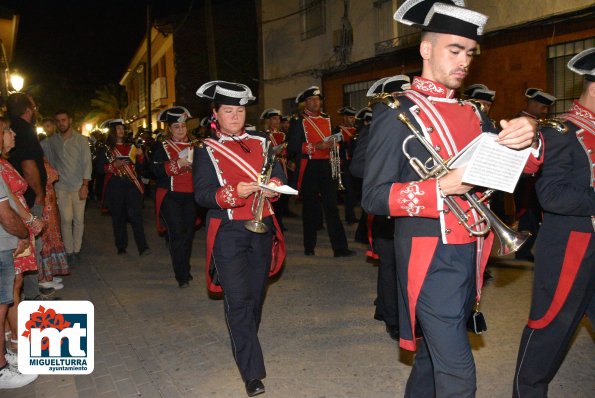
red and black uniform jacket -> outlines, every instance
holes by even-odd
[[[273,146],[277,146],[286,143],[286,135],[284,132],[277,130],[270,130],[270,129],[266,132]],[[278,153],[277,158],[286,176],[287,174],[287,148],[284,148]]]
[[[211,267],[212,250],[216,239],[218,229],[222,222],[243,222],[254,219],[253,206],[255,194],[243,199],[238,196],[237,188],[238,182],[251,182],[256,181],[264,163],[263,150],[267,138],[263,135],[244,133],[233,138],[223,135],[217,139],[208,139],[204,141],[205,146],[196,153],[194,165],[194,193],[196,201],[199,205],[208,209],[207,218],[207,285],[209,290],[213,292],[221,292],[221,287],[214,282]],[[269,199],[265,203],[263,214],[263,219],[272,215],[275,228],[273,251],[273,260],[270,266],[269,276],[276,274],[280,269],[285,256],[285,247],[283,235],[278,225]],[[286,177],[279,164],[275,162],[272,172],[270,181],[280,186],[286,183]],[[247,234],[255,233],[246,229]]]
[[[315,149],[314,145],[322,141],[331,135],[332,131],[330,118],[326,114],[322,113],[315,115],[306,110],[299,117],[291,120],[288,135],[288,154],[295,162],[298,168],[298,174],[297,189],[300,190],[303,176],[309,160],[328,160],[330,156],[330,149]]]
[[[96,173],[105,174],[102,190],[102,199],[101,208],[102,212],[107,213],[107,209],[104,205],[105,192],[111,178],[119,178],[128,181],[136,186],[142,195],[144,192],[144,187],[142,181],[140,180],[138,170],[144,165],[145,161],[143,152],[131,144],[116,144],[111,150],[111,155],[114,159],[126,157],[130,163],[127,169],[136,181],[131,181],[113,166],[113,162],[109,162],[105,148],[98,151],[93,167]]]
[[[164,233],[167,229],[161,224],[160,217],[160,210],[161,204],[168,191],[192,194],[193,190],[192,168],[179,168],[177,161],[180,157],[180,153],[190,148],[189,142],[181,142],[167,139],[162,142],[154,145],[151,161],[151,170],[156,179],[156,222],[158,233]],[[201,222],[197,217],[197,223]]]
[[[568,128],[567,133],[563,134],[550,128],[542,130],[544,139],[545,159],[539,176],[536,183],[537,196],[543,209],[543,221],[536,244],[536,283],[533,302],[528,327],[535,329],[544,328],[558,316],[573,288],[582,289],[587,281],[595,262],[595,115],[576,101],[568,112],[560,116]],[[540,284],[541,275],[548,280]],[[542,290],[548,293],[542,294]]]
[[[362,205],[369,214],[395,216],[395,241],[400,240],[411,247],[408,263],[408,274],[403,282],[407,285],[406,303],[410,325],[401,325],[400,347],[415,351],[415,309],[418,297],[438,243],[449,244],[463,244],[477,242],[477,254],[480,286],[484,268],[488,258],[494,234],[488,233],[485,239],[472,237],[446,205],[440,193],[435,178],[422,181],[410,165],[402,150],[403,141],[412,133],[397,117],[400,112],[405,113],[436,149],[443,159],[448,159],[460,151],[483,131],[491,131],[493,127],[487,116],[471,103],[455,99],[453,91],[438,83],[417,77],[412,82],[412,88],[398,97],[400,104],[399,109],[392,109],[381,103],[374,106],[370,137],[367,150],[368,155],[364,173]],[[409,140],[407,149],[411,156],[419,158],[424,163],[429,157],[428,151],[416,140]],[[536,172],[542,161],[531,156],[525,168],[526,172]],[[467,202],[456,198],[462,209],[469,209]]]

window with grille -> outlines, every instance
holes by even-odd
[[[295,97],[290,97],[292,98],[288,98],[282,99],[282,109],[283,115],[296,115],[298,112],[298,104],[295,103]]]
[[[325,33],[326,29],[325,21],[326,17],[325,13],[326,7],[326,0],[300,0],[300,4],[302,12],[301,14],[302,18],[302,30],[301,35],[302,41],[319,35]]]
[[[343,103],[346,107],[349,105],[353,107],[357,110],[367,106],[369,99],[365,96],[369,88],[377,79],[372,80],[364,81],[353,83],[345,84],[343,87]]]
[[[595,37],[591,37],[586,39],[549,46],[547,50],[548,84],[548,88],[557,100],[550,110],[550,115],[553,116],[561,114],[565,112],[570,108],[572,101],[578,98],[582,91],[583,77],[571,71],[567,68],[567,63],[572,57],[585,49],[590,48],[595,46]]]

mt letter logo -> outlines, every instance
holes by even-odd
[[[19,372],[26,374],[88,374],[92,372],[94,367],[94,305],[88,301],[24,301],[19,304],[18,312],[19,330]]]

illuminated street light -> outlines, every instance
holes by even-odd
[[[85,129],[89,132],[93,129],[93,125],[90,123],[86,123],[85,125]]]
[[[36,127],[36,129],[37,135],[44,134],[45,132],[43,128],[41,127]]]
[[[18,92],[23,88],[24,82],[24,78],[18,74],[14,73],[10,75],[10,79],[11,85],[16,92]]]

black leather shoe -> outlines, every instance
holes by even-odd
[[[304,253],[307,256],[314,256],[315,254],[314,250],[305,250]]]
[[[188,274],[188,280],[191,281],[193,280],[193,276],[190,274]]]
[[[126,249],[124,248],[120,248],[122,249],[118,249],[117,254],[120,255],[126,254]]]
[[[261,394],[265,392],[265,388],[261,380],[257,379],[252,379],[254,380],[249,380],[245,382],[246,391],[248,396],[251,397]]]
[[[391,338],[392,339],[396,341],[399,341],[399,330],[398,326],[394,325],[386,325],[386,330],[389,335]]]
[[[356,255],[356,252],[352,250],[346,249],[347,250],[335,251],[334,256],[335,257],[351,257]]]

